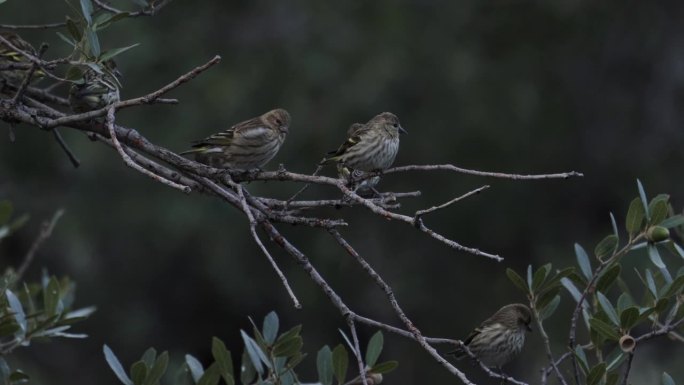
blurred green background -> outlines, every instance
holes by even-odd
[[[117,121],[137,129],[153,142],[180,152],[189,142],[276,107],[288,108],[294,119],[286,143],[267,169],[276,169],[280,162],[293,171],[311,172],[324,153],[339,146],[350,123],[365,120],[382,111],[396,112],[409,134],[403,137],[396,165],[449,163],[480,170],[525,173],[582,171],[585,178],[547,181],[516,181],[481,178],[445,172],[393,174],[382,179],[382,191],[423,191],[423,197],[404,200],[400,212],[411,214],[487,183],[490,190],[425,218],[428,225],[463,244],[506,257],[502,263],[454,251],[406,225],[386,221],[362,209],[325,210],[320,214],[345,218],[352,226],[341,231],[391,285],[406,312],[426,335],[460,339],[503,304],[525,300],[506,279],[504,271],[552,261],[556,267],[574,265],[573,242],[590,249],[610,231],[609,211],[622,223],[629,202],[636,194],[636,177],[641,179],[650,195],[670,192],[674,206],[681,210],[684,125],[684,3],[676,0],[611,2],[581,0],[519,1],[202,1],[176,0],[154,17],[142,17],[117,23],[99,35],[104,49],[142,43],[117,59],[124,76],[123,97],[135,97],[156,89],[217,54],[223,57],[222,63],[168,95],[180,99],[179,106],[149,106],[121,111]],[[260,321],[269,310],[277,310],[284,328],[303,322],[305,345],[304,381],[315,379],[315,352],[323,345],[343,342],[336,328],[345,328],[344,320],[308,276],[274,244],[266,243],[289,278],[305,309],[295,310],[272,269],[250,237],[245,217],[233,208],[203,195],[186,196],[127,168],[116,153],[70,129],[61,130],[83,164],[75,170],[50,135],[31,127],[17,126],[17,143],[10,143],[5,123],[0,143],[0,197],[11,199],[19,210],[33,214],[30,224],[0,246],[1,265],[16,264],[33,240],[41,221],[61,206],[67,213],[31,268],[29,278],[38,278],[43,266],[53,274],[70,275],[79,285],[77,305],[97,305],[98,313],[77,328],[91,338],[39,344],[12,357],[11,363],[34,375],[38,384],[116,384],[101,354],[102,343],[108,343],[127,366],[149,346],[169,351],[178,362],[186,352],[207,359],[212,335],[225,339],[236,357],[241,351],[239,328],[249,328],[248,315]],[[278,226],[307,255],[349,305],[363,315],[399,325],[382,292],[324,231]],[[386,384],[453,383],[457,381],[413,342],[387,333],[383,359],[399,359],[400,368],[386,377]],[[638,349],[632,383],[654,383],[663,369],[682,381],[681,345],[663,338]],[[70,9],[61,1],[9,0],[0,6],[0,23],[34,23],[60,21]],[[512,376],[537,383],[544,357],[539,334],[532,334],[522,355],[506,368]],[[548,329],[557,353],[565,351],[571,299],[565,296]],[[67,54],[68,48],[52,30],[22,33],[31,43],[50,42],[49,57]],[[285,198],[300,187],[294,183],[250,183],[251,193]],[[304,197],[338,197],[333,189],[313,186]],[[459,363],[475,381],[483,379],[479,371]],[[363,344],[375,330],[363,326],[359,328]],[[647,263],[641,254],[628,257],[635,267]],[[115,6],[134,8],[133,2],[116,2]]]

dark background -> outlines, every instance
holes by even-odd
[[[141,46],[118,57],[124,77],[123,97],[134,97],[152,91],[219,53],[222,63],[169,95],[181,99],[179,106],[149,106],[121,111],[117,121],[136,128],[155,143],[180,152],[192,141],[278,106],[288,109],[293,117],[290,134],[279,155],[265,168],[276,169],[279,162],[294,171],[311,172],[324,153],[340,145],[348,125],[387,110],[396,113],[409,134],[403,137],[396,165],[449,163],[480,170],[525,173],[540,173],[576,170],[586,173],[580,180],[511,181],[440,172],[395,174],[384,178],[380,187],[384,191],[422,190],[423,197],[403,201],[401,212],[409,214],[488,183],[492,189],[426,218],[426,224],[463,244],[504,256],[502,263],[455,251],[404,224],[388,222],[359,208],[323,212],[351,222],[342,232],[392,286],[403,308],[427,336],[460,338],[505,303],[525,301],[504,276],[507,266],[519,271],[551,261],[557,268],[574,264],[573,243],[578,241],[589,250],[610,231],[609,211],[622,223],[629,201],[636,196],[636,177],[641,179],[650,195],[670,192],[675,208],[682,209],[684,61],[684,3],[680,1],[599,2],[586,0],[520,1],[225,1],[174,1],[156,17],[121,21],[99,35],[105,49],[141,42]],[[10,362],[35,376],[37,384],[117,384],[100,353],[103,342],[112,346],[127,367],[149,346],[169,351],[178,363],[186,352],[207,359],[212,335],[225,339],[236,358],[242,350],[238,329],[249,328],[248,315],[260,321],[270,310],[277,310],[284,328],[303,323],[307,359],[302,367],[304,381],[314,381],[316,351],[324,344],[338,345],[344,321],[315,284],[276,245],[266,243],[285,271],[305,309],[295,310],[267,261],[250,238],[243,214],[205,195],[186,196],[127,168],[116,153],[68,128],[61,131],[84,164],[75,170],[50,135],[31,127],[17,126],[17,143],[8,141],[5,124],[0,142],[0,196],[12,200],[21,212],[32,213],[32,221],[11,239],[0,244],[3,265],[16,264],[38,231],[40,222],[61,206],[67,212],[30,271],[29,278],[38,278],[43,267],[53,274],[69,275],[79,283],[78,305],[97,305],[98,313],[75,329],[90,334],[90,339],[38,344],[12,357]],[[381,291],[324,231],[279,226],[307,255],[351,307],[364,315],[399,325]],[[400,369],[386,377],[386,384],[452,383],[456,381],[413,342],[387,333],[383,359],[399,359]],[[637,349],[632,383],[656,383],[663,369],[682,381],[681,346],[664,338]],[[0,6],[0,23],[36,23],[62,20],[68,6],[59,1],[10,0]],[[511,375],[536,384],[544,356],[539,333],[531,335],[523,355],[506,368]],[[548,328],[557,354],[564,352],[572,300],[566,295]],[[50,30],[22,34],[33,44],[48,40],[52,57],[68,53],[66,45]],[[285,198],[300,186],[273,182],[249,184],[250,192]],[[337,197],[331,188],[312,187],[305,197]],[[635,266],[648,265],[643,254],[628,257]],[[459,366],[477,381],[481,374],[462,362]],[[362,325],[360,329],[363,344],[374,331]],[[116,2],[117,7],[134,7],[132,3]]]

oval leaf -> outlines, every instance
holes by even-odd
[[[132,381],[128,376],[120,362],[116,356],[110,348],[106,344],[103,346],[103,350],[105,357],[106,361],[119,380],[126,385],[134,385]]]
[[[524,292],[528,294],[529,290],[523,278],[519,275],[513,270],[509,268],[506,269],[506,274],[510,281],[517,287]]]
[[[607,236],[601,241],[597,245],[595,249],[595,255],[599,260],[603,260],[608,257],[612,256],[618,246],[618,238],[612,234]]]
[[[578,264],[583,274],[587,280],[590,280],[592,276],[592,270],[590,262],[588,256],[586,252],[582,247],[582,246],[577,243],[576,242],[574,246]]]
[[[644,220],[644,206],[639,198],[635,198],[630,204],[626,218],[626,228],[631,237],[641,231]]]
[[[341,343],[333,350],[332,355],[333,369],[335,377],[340,385],[341,384],[345,383],[346,375],[348,369],[349,359],[347,351]]]
[[[620,326],[620,322],[617,314],[614,308],[608,298],[600,292],[596,292],[599,303],[601,307],[608,317],[613,323],[616,326]]]
[[[371,338],[368,344],[365,357],[366,359],[366,365],[369,367],[373,367],[377,361],[381,353],[383,346],[383,335],[381,331],[377,331]]]

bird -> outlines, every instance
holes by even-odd
[[[21,84],[29,69],[31,62],[27,57],[13,48],[1,41],[0,42],[0,78],[17,87]],[[2,31],[0,35],[7,41],[17,49],[35,57],[37,53],[34,47],[15,33],[6,31]],[[36,80],[44,76],[44,72],[38,68],[34,73],[32,80]]]
[[[375,186],[380,182],[380,176],[374,176],[366,178],[367,173],[363,171],[351,169],[340,162],[337,165],[338,174],[339,178],[348,181],[348,185],[352,190],[361,195],[378,194],[377,190],[375,190]],[[353,123],[347,131],[347,136],[350,137],[355,136],[357,132],[365,126],[363,123]]]
[[[81,79],[72,84],[69,90],[69,105],[73,112],[80,113],[100,109],[120,100],[119,86],[120,84],[118,79],[121,75],[115,62],[110,59],[99,65],[99,72],[90,67],[85,70]]]
[[[267,112],[260,116],[238,123],[225,130],[193,143],[193,149],[181,153],[181,155],[192,153],[197,161],[217,168],[227,168],[247,171],[261,168],[275,156],[288,134],[291,120],[290,115],[286,110],[279,108]]]
[[[464,343],[480,362],[486,366],[500,369],[520,352],[524,344],[526,331],[531,331],[532,312],[526,305],[517,303],[504,306],[469,334]],[[455,356],[458,360],[469,356],[462,347],[448,353]]]
[[[323,159],[321,165],[337,163],[352,169],[366,172],[381,171],[387,169],[394,161],[399,149],[399,134],[407,131],[401,126],[397,116],[389,112],[383,112],[370,119],[365,125],[361,126],[352,125],[348,131],[348,138],[337,150],[329,153],[330,156]]]

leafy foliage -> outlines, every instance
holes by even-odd
[[[206,367],[194,356],[187,354],[185,360],[178,372],[179,383],[201,385],[215,385],[221,383],[228,385],[240,384],[286,385],[299,384],[300,381],[295,369],[307,355],[302,352],[301,324],[279,334],[279,320],[275,312],[271,312],[265,318],[261,329],[253,322],[252,335],[240,330],[244,345],[239,376],[234,372],[231,352],[227,350],[225,345],[217,336],[212,339],[212,353],[213,361]],[[166,351],[159,355],[153,348],[148,349],[139,360],[133,363],[128,372],[106,344],[103,348],[106,361],[120,382],[126,385],[158,385],[168,367],[169,358]],[[340,343],[332,350],[326,345],[318,351],[316,359],[318,378],[317,385],[332,385],[336,379],[338,385],[345,384],[349,365],[349,351]],[[398,367],[396,360],[376,363],[382,351],[383,343],[382,333],[378,331],[370,340],[366,352],[366,377],[376,379]]]

